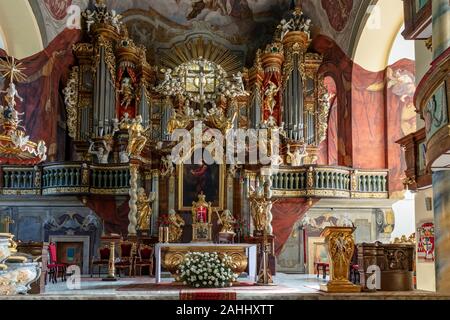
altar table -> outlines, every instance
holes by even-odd
[[[248,269],[248,276],[247,281],[256,282],[257,262],[257,245],[247,244],[222,244],[200,243],[175,244],[165,243],[159,243],[155,245],[156,269],[155,275],[156,283],[161,283],[161,272],[162,266],[175,276],[178,267],[182,262],[186,254],[190,252],[216,252],[219,254],[226,254],[231,257],[233,266],[232,265],[233,272],[239,275],[243,273]]]

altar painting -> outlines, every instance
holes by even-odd
[[[215,164],[209,165],[204,163],[200,164],[194,164],[193,162],[190,164],[183,164],[179,166],[178,188],[179,192],[178,196],[179,202],[179,210],[184,211],[190,211],[194,202],[198,200],[198,195],[202,193],[206,196],[206,201],[211,203],[213,210],[222,211],[224,206],[224,182],[225,170],[224,165]]]

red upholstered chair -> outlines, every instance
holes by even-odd
[[[101,268],[104,267],[108,268],[109,263],[110,251],[110,247],[106,245],[98,249],[99,254],[98,255],[98,259],[94,260],[93,260],[91,268],[91,277],[92,279],[95,267],[99,268],[98,269],[98,275],[100,278],[101,274]]]
[[[119,261],[115,263],[115,266],[118,273],[119,277],[122,270],[128,269],[129,271],[128,273],[130,277],[132,272],[133,267],[134,253],[134,243],[132,242],[124,241],[119,243]]]
[[[52,282],[52,283],[56,283],[58,275],[60,275],[62,281],[66,281],[66,272],[67,268],[66,264],[58,263],[57,258],[57,248],[55,243],[50,243],[48,248],[49,256],[49,262],[47,266],[48,270],[49,278]]]
[[[153,252],[154,252],[152,247],[145,245],[140,245],[138,252],[138,256],[135,260],[135,264],[134,269],[136,274],[138,269],[139,271],[139,276],[143,275],[142,274],[142,268],[144,267],[148,267],[149,269],[149,275],[152,276],[153,274]]]

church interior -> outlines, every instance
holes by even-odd
[[[448,0],[8,0],[0,0],[0,299],[38,299],[105,298],[202,300],[287,299],[450,299],[450,107],[450,4]]]

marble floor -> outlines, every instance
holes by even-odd
[[[424,291],[404,292],[388,292],[345,294],[329,294],[319,291],[320,284],[327,282],[312,275],[279,274],[274,278],[275,286],[267,287],[250,286],[234,287],[230,289],[218,289],[222,290],[231,290],[235,292],[237,300],[401,300],[406,299],[411,300],[422,300],[441,299],[450,300],[450,295],[443,295]],[[104,282],[97,278],[82,278],[80,289],[70,289],[65,281],[47,285],[46,294],[8,297],[1,297],[7,299],[44,300],[93,300],[109,300],[113,299],[128,300],[180,300],[180,288],[173,288],[169,285],[160,290],[154,285],[154,279],[149,277],[121,278],[115,282]],[[172,279],[163,279],[165,283],[169,284]],[[148,286],[153,288],[147,291]]]

